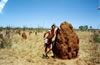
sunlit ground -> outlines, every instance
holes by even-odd
[[[79,47],[80,45],[79,53],[78,57],[74,59],[67,60],[55,59],[50,56],[52,56],[52,52],[49,53],[50,58],[48,59],[44,59],[43,60],[42,55],[44,52],[44,45],[43,36],[43,32],[39,33],[36,36],[33,32],[30,36],[29,33],[29,31],[24,32],[27,34],[27,38],[25,41],[21,36],[21,35],[14,33],[11,34],[11,38],[12,46],[13,47],[9,48],[0,49],[0,65],[100,65],[100,43],[96,43],[90,42],[88,41],[92,38],[90,37],[94,34],[91,32],[82,32],[80,31],[76,32],[78,35],[80,39]],[[3,35],[5,35],[5,31],[3,31]]]

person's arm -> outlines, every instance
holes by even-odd
[[[48,31],[45,33],[44,34],[43,38],[45,38],[46,34],[50,33]]]
[[[57,29],[59,28],[55,28],[55,35],[57,33]]]

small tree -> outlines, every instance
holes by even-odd
[[[94,27],[90,26],[90,30],[91,29]]]
[[[84,30],[88,30],[88,25],[85,25],[84,28]]]
[[[83,25],[85,26],[79,26],[79,29],[82,31],[88,30],[88,25]]]
[[[83,30],[83,26],[79,26],[79,29],[82,30]]]

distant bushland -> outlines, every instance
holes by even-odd
[[[51,28],[45,28],[41,27],[35,28],[29,27],[23,26],[25,27],[12,27],[8,26],[6,27],[0,27],[0,31],[5,30],[24,30],[22,31],[29,30],[34,30],[38,32],[46,31],[50,29]]]

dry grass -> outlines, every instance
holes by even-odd
[[[80,39],[80,45],[79,43],[80,47],[79,54],[78,58],[73,59],[69,60],[54,59],[50,57],[50,59],[44,59],[43,60],[42,55],[44,52],[44,46],[43,35],[42,31],[41,33],[38,33],[37,37],[36,35],[32,33],[33,34],[29,35],[29,31],[24,32],[27,34],[27,39],[25,40],[21,37],[22,36],[14,33],[11,34],[12,47],[10,48],[0,49],[0,65],[100,65],[100,44],[91,42],[88,41],[92,38],[90,37],[94,34],[91,32],[84,32],[78,31],[77,33]],[[52,56],[52,52],[50,52],[49,56]]]

